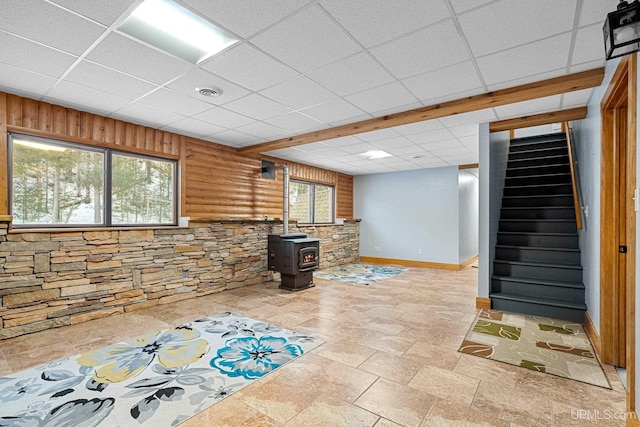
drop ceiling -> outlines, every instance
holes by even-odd
[[[471,96],[604,66],[602,26],[607,13],[616,8],[614,0],[346,0],[183,0],[179,3],[238,37],[240,42],[195,66],[121,34],[115,29],[142,0],[3,0],[0,21],[0,90],[239,148]],[[272,151],[265,154],[355,175],[478,163],[478,123],[583,106],[590,100],[592,88],[478,111]],[[212,85],[224,91],[221,97],[202,97],[195,88]],[[386,150],[392,157],[369,160],[359,154],[374,150]]]

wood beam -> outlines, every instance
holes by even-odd
[[[599,86],[602,82],[604,75],[604,67],[572,74],[491,92],[397,113],[300,135],[246,147],[238,151],[243,154],[257,154],[279,149],[288,148],[325,140],[393,127],[411,123],[450,116],[529,100],[575,91]]]
[[[490,132],[497,132],[534,126],[584,119],[587,114],[587,106],[564,110],[560,110],[552,112],[526,116],[510,119],[493,122],[490,125]]]
[[[472,169],[480,168],[478,163],[473,163],[475,164],[471,164],[459,165],[458,168],[459,170]]]

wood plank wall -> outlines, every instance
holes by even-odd
[[[261,157],[252,155],[240,155],[237,149],[114,119],[0,92],[0,215],[8,213],[7,131],[40,136],[179,160],[181,172],[181,216],[189,216],[196,219],[261,219],[266,215],[270,218],[282,218],[282,175],[278,172],[276,180],[261,178]],[[334,185],[336,189],[337,217],[353,219],[353,177],[328,170],[274,158],[262,157],[278,164],[285,164],[289,167],[291,178]]]

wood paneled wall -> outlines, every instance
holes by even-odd
[[[237,149],[180,135],[30,99],[0,92],[0,215],[8,213],[7,131],[46,137],[152,155],[179,160],[181,173],[181,216],[189,216],[195,219],[262,219],[265,215],[271,218],[283,218],[282,174],[278,172],[276,180],[261,178],[261,157],[255,155],[241,155]],[[353,218],[353,180],[351,176],[319,168],[274,158],[264,158],[289,167],[291,178],[334,185],[336,189],[337,216],[343,218]]]
[[[336,214],[338,218],[346,218],[348,219],[353,218],[353,176],[339,173],[337,174],[336,195],[337,210]]]

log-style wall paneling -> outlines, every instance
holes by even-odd
[[[602,82],[604,75],[604,68],[595,69],[486,93],[388,115],[295,136],[242,148],[240,152],[247,154],[256,154],[284,148],[288,148],[325,140],[398,126],[410,123],[439,118],[550,96],[599,86]]]
[[[127,151],[178,159],[180,168],[179,184],[181,205],[180,216],[188,216],[195,220],[246,219],[283,218],[282,174],[278,171],[276,180],[261,178],[261,159],[255,156],[241,155],[237,149],[96,115],[13,95],[0,92],[0,215],[8,214],[7,131],[11,131],[104,147],[117,148]],[[353,178],[345,174],[338,183],[340,174],[336,172],[275,158],[266,158],[278,164],[288,165],[292,179],[323,183],[336,186],[338,217],[352,218],[353,204]]]
[[[276,171],[276,179],[261,178],[261,158],[241,155],[237,151],[221,149],[213,144],[187,138],[185,142],[183,163],[184,171],[184,193],[183,215],[196,219],[226,219],[241,218],[262,219],[265,215],[271,218],[283,218],[283,193],[282,172]],[[271,157],[262,157],[266,160],[288,167],[292,179],[323,183],[340,187],[338,179],[339,173]],[[337,203],[338,217],[352,218],[352,183],[352,177],[345,175],[342,182],[343,189],[336,189],[339,198]]]
[[[2,104],[5,108],[6,126],[5,130],[27,133],[32,135],[63,139],[69,141],[104,147],[118,148],[143,154],[147,154],[177,159],[180,155],[180,148],[182,136],[176,134],[100,116],[9,94],[3,94],[6,99]]]
[[[338,218],[344,218],[349,219],[353,218],[353,176],[344,174],[337,174],[336,197],[336,201],[337,207],[336,214]]]

